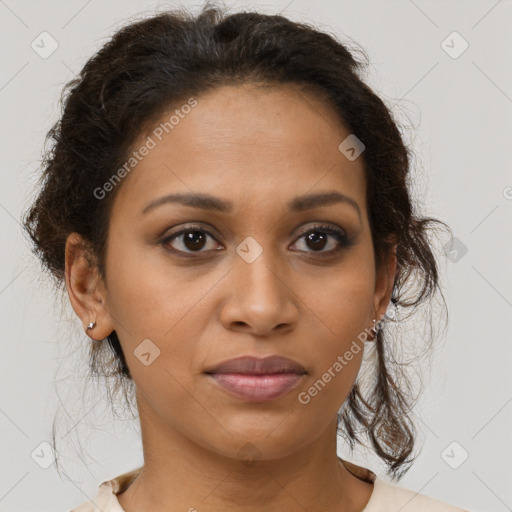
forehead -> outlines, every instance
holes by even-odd
[[[209,193],[248,205],[252,202],[288,202],[290,198],[319,189],[323,191],[333,189],[351,196],[365,209],[365,179],[362,157],[350,162],[337,147],[350,134],[328,103],[311,93],[303,93],[294,85],[263,87],[252,84],[237,86],[223,86],[193,99],[197,102],[193,108],[182,108],[176,104],[150,126],[133,147],[134,152],[146,145],[151,148],[123,179],[116,201],[119,208],[128,205],[139,209],[156,196],[171,192],[192,193]]]

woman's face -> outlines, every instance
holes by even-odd
[[[384,313],[389,302],[395,269],[393,259],[382,274],[376,275],[365,198],[366,185],[362,158],[348,159],[338,146],[350,133],[338,122],[331,109],[312,96],[300,94],[290,86],[264,89],[247,85],[222,87],[197,98],[194,108],[182,108],[171,126],[150,129],[133,148],[150,147],[119,184],[111,215],[106,262],[104,313],[101,328],[117,332],[136,387],[142,427],[156,436],[185,438],[219,455],[236,457],[250,446],[262,458],[280,458],[312,442],[336,422],[336,415],[355,381],[362,357],[361,334],[372,327],[372,319]],[[256,356],[281,355],[292,359],[304,367],[306,374],[295,379],[295,387],[276,399],[266,399],[234,396],[205,372],[223,361],[245,355]],[[212,196],[207,200],[165,201],[160,198],[173,194],[194,197]],[[174,111],[162,116],[161,123],[167,122]],[[169,238],[184,228],[186,233]]]

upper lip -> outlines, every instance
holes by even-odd
[[[284,356],[278,355],[272,355],[264,358],[249,356],[243,356],[233,359],[227,360],[205,371],[205,373],[229,373],[257,375],[281,373],[289,373],[306,374],[305,368],[297,362]]]

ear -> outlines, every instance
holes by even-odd
[[[96,340],[101,340],[107,337],[114,329],[111,317],[108,312],[106,298],[106,289],[99,273],[97,266],[93,263],[85,241],[78,233],[72,233],[67,237],[65,249],[65,279],[68,295],[73,309],[82,322],[84,330],[88,336]],[[87,330],[89,322],[95,322],[94,328]]]
[[[397,267],[396,248],[397,250],[396,236],[392,236],[393,246],[382,262],[379,269],[377,269],[375,288],[372,307],[372,319],[376,319],[377,323],[381,321],[389,306],[391,300]]]

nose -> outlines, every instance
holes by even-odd
[[[226,329],[249,333],[258,336],[268,336],[276,332],[285,333],[295,328],[299,315],[296,298],[287,279],[288,273],[280,269],[270,261],[271,255],[266,255],[264,250],[255,261],[249,263],[238,257],[235,258],[234,267],[229,274],[229,280],[226,285],[230,291],[228,297],[223,305],[220,317],[222,323]]]

